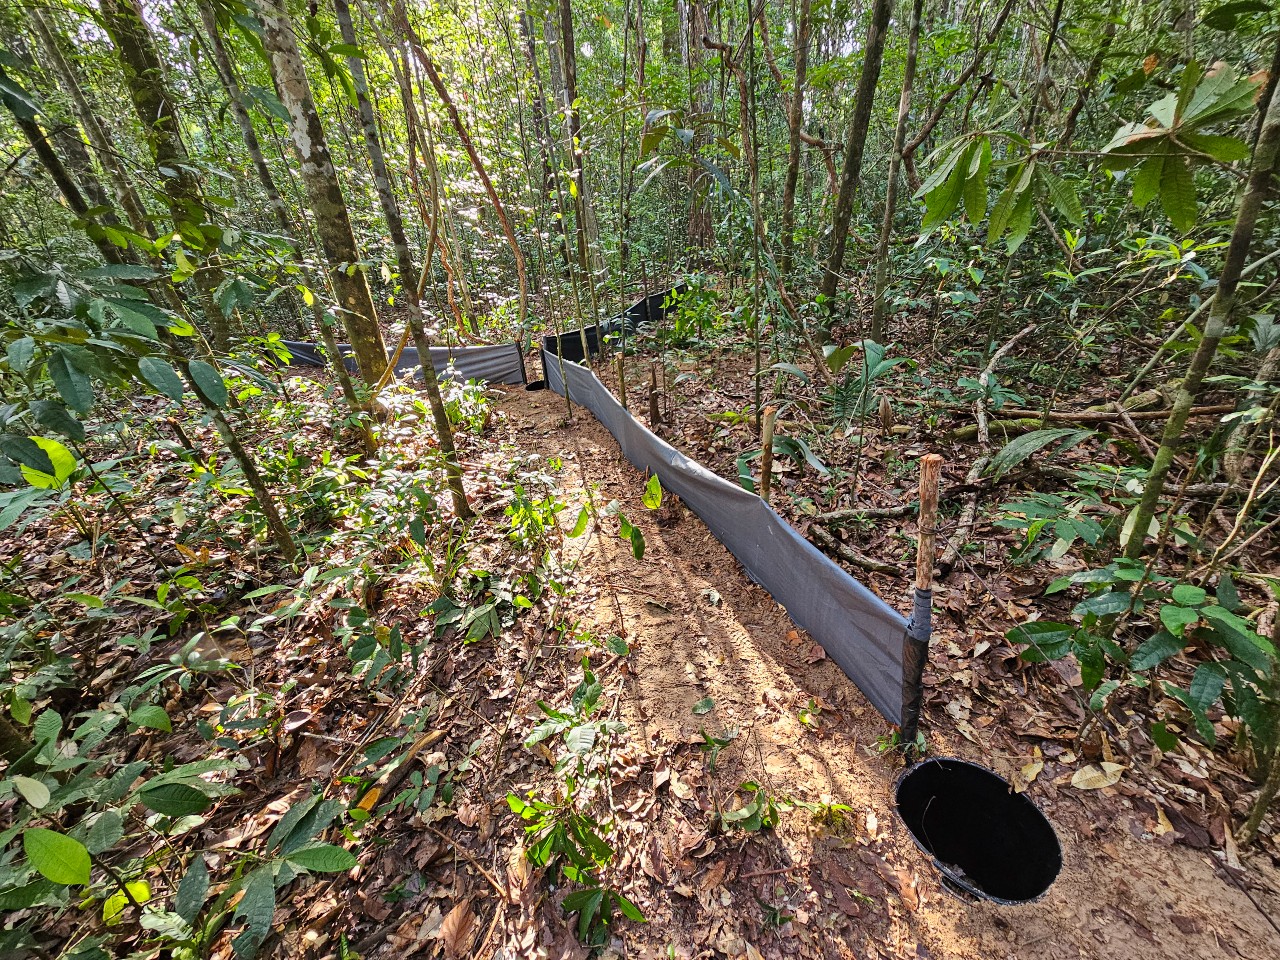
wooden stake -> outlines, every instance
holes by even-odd
[[[659,401],[659,395],[657,369],[656,365],[651,367],[651,375],[648,400],[649,408],[650,429],[654,429],[662,423],[662,419]]]
[[[927,454],[921,459],[920,468],[919,493],[920,498],[918,543],[915,587],[920,590],[931,590],[934,568],[940,476],[943,459],[939,454]]]
[[[624,354],[620,351],[615,361],[617,370],[619,398],[624,410],[628,410],[628,405],[626,389],[625,370]]]
[[[767,504],[770,496],[771,476],[773,457],[772,448],[777,411],[775,407],[770,406],[765,408],[763,416],[762,433],[761,472],[759,488],[759,495]]]

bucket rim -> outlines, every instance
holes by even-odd
[[[1031,798],[1022,793],[1015,794],[1043,820],[1053,838],[1057,864],[1053,877],[1041,892],[1032,898],[1011,899],[994,895],[978,887],[962,875],[958,875],[926,848],[902,816],[898,799],[898,792],[904,780],[911,774],[930,764],[946,763],[968,767],[991,776],[1012,790],[1012,786],[1006,778],[990,768],[974,761],[954,756],[934,756],[905,766],[894,779],[892,791],[894,814],[911,838],[915,846],[933,865],[943,879],[943,887],[951,887],[973,898],[1003,906],[1020,906],[1036,903],[1045,898],[1060,875],[1065,862],[1063,857],[1062,844],[1057,831],[1050,819]]]

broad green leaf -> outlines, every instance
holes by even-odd
[[[25,374],[34,356],[35,340],[27,335],[14,341],[8,345],[6,352],[7,359],[13,372],[19,375]]]
[[[181,401],[184,391],[181,379],[170,364],[160,358],[149,356],[139,360],[138,366],[139,372],[143,379],[161,394],[175,401]]]
[[[1037,175],[1045,186],[1051,202],[1060,215],[1073,224],[1080,224],[1083,219],[1083,212],[1080,201],[1073,187],[1041,164],[1037,169]]]
[[[125,909],[130,906],[130,895],[137,904],[146,904],[151,898],[151,887],[148,881],[143,880],[125,882],[128,894],[118,889],[103,901],[102,916],[106,926],[114,926],[120,924],[124,919]]]
[[[35,810],[39,810],[49,803],[51,795],[48,787],[40,781],[26,776],[15,775],[10,778],[17,793]]]
[[[1177,603],[1184,606],[1197,606],[1203,604],[1207,598],[1206,590],[1191,584],[1177,584],[1171,591],[1172,599]]]
[[[123,820],[119,812],[113,809],[106,809],[94,820],[86,838],[86,845],[90,853],[94,855],[101,854],[117,844],[123,838]]]
[[[32,866],[45,878],[55,883],[65,885],[86,885],[90,882],[91,860],[88,851],[80,841],[50,829],[40,828],[29,828],[23,832],[23,849]]]
[[[109,303],[111,310],[125,327],[142,336],[152,340],[158,340],[157,328],[151,318],[134,308],[114,300]]]
[[[1019,166],[1011,172],[1010,179],[998,198],[990,216],[987,235],[987,243],[992,244],[1000,238],[1007,228],[1019,195],[1019,185],[1023,168]]]
[[[1058,444],[1055,456],[1079,444],[1093,435],[1093,431],[1075,428],[1062,427],[1032,431],[1015,438],[1004,447],[992,458],[988,468],[989,475],[999,477],[1051,444]]]
[[[987,182],[992,156],[990,139],[984,136],[974,151],[967,169],[963,187],[963,196],[966,216],[970,223],[976,225],[985,218],[988,200],[988,187]]]
[[[644,555],[646,544],[642,533],[638,527],[632,526],[630,531],[629,538],[631,545],[633,554],[636,560],[642,560]]]
[[[649,478],[642,498],[642,502],[645,507],[651,510],[657,510],[661,505],[663,492],[658,475],[654,474]]]
[[[29,408],[36,421],[43,426],[76,442],[83,442],[85,438],[85,430],[83,424],[71,415],[64,404],[54,401],[41,400],[30,402]]]
[[[176,817],[199,814],[210,806],[211,800],[201,791],[187,784],[174,782],[143,787],[137,797],[145,806],[153,811],[167,816]]]
[[[203,399],[216,408],[222,409],[226,404],[228,399],[228,391],[223,377],[216,367],[202,360],[192,360],[188,365],[188,371],[198,390]]]
[[[580,756],[590,752],[595,746],[598,735],[597,726],[589,723],[576,726],[569,730],[565,736],[565,746],[570,752]]]
[[[568,536],[571,538],[576,538],[582,535],[586,530],[589,520],[589,512],[584,505],[580,510],[573,527]]]
[[[313,872],[341,872],[354,868],[358,862],[356,857],[349,851],[336,845],[320,843],[302,847],[288,854],[286,858],[289,862]]]
[[[1197,216],[1197,207],[1194,182],[1190,168],[1185,158],[1177,154],[1172,154],[1165,159],[1161,179],[1160,197],[1162,208],[1175,228],[1182,233],[1188,232],[1194,227]]]
[[[1199,611],[1174,604],[1165,604],[1160,611],[1160,619],[1163,626],[1175,637],[1181,637],[1186,626],[1197,622],[1200,618]]]
[[[1159,151],[1146,158],[1139,166],[1133,184],[1132,198],[1135,206],[1139,209],[1144,209],[1159,193],[1167,152]]]
[[[1181,652],[1185,644],[1178,633],[1162,630],[1143,642],[1134,653],[1129,664],[1130,668],[1136,672],[1146,671]]]
[[[1202,715],[1218,700],[1225,683],[1225,671],[1219,663],[1203,663],[1196,670],[1189,689],[1190,705]]]
[[[1247,159],[1250,154],[1249,146],[1237,137],[1203,134],[1183,133],[1180,137],[1181,143],[1224,163],[1231,163]]]
[[[170,719],[165,710],[158,705],[150,704],[145,704],[133,710],[129,717],[129,722],[136,726],[169,732],[173,732]]]
[[[705,697],[695,703],[692,709],[693,714],[697,716],[702,716],[710,712],[714,707],[714,700],[710,697]]]
[[[59,394],[70,407],[80,413],[87,413],[93,405],[94,399],[92,384],[86,375],[71,362],[66,352],[59,349],[48,361],[48,372]]]
[[[234,920],[243,921],[244,929],[232,942],[233,949],[237,956],[244,958],[252,957],[270,932],[276,906],[274,872],[273,866],[269,864],[255,870],[246,877],[242,887],[243,894],[235,909]]]
[[[23,476],[32,486],[42,489],[60,489],[77,469],[77,459],[67,448],[57,441],[49,438],[32,437],[27,438],[40,449],[48,459],[53,469],[52,474],[30,467],[24,463],[19,466]]]
[[[1033,190],[1027,189],[1019,195],[1010,218],[1008,236],[1006,240],[1006,250],[1011,255],[1016,253],[1028,235],[1032,225],[1035,209],[1035,199]]]
[[[196,855],[179,884],[174,909],[177,914],[189,924],[193,924],[207,897],[210,885],[208,869],[203,855]]]

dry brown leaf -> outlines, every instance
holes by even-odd
[[[1089,790],[1112,786],[1119,781],[1126,767],[1124,765],[1104,761],[1099,764],[1090,764],[1081,768],[1072,776],[1071,784],[1078,789]]]
[[[903,903],[909,910],[914,911],[918,909],[920,904],[917,882],[914,876],[904,869],[895,869],[894,874],[894,879]]]
[[[445,917],[435,935],[442,946],[447,960],[460,960],[467,955],[475,929],[475,915],[471,908],[470,899],[457,904]]]
[[[1044,767],[1044,762],[1040,747],[1035,747],[1032,761],[1023,766],[1012,778],[1012,784],[1015,791],[1019,793],[1025,791],[1042,771]]]

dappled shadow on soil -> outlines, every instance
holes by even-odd
[[[621,926],[617,946],[624,956],[664,956],[669,943],[679,956],[931,957],[1264,957],[1274,951],[1275,934],[1259,911],[1206,853],[1133,836],[1106,809],[1129,801],[1106,790],[1084,800],[1062,781],[1034,781],[1029,793],[1053,818],[1065,850],[1062,876],[1042,901],[1017,908],[965,903],[946,893],[893,814],[890,797],[898,765],[874,749],[888,725],[685,507],[668,497],[656,513],[642,507],[643,477],[624,461],[610,435],[580,407],[566,425],[564,400],[551,394],[510,391],[501,402],[513,440],[524,450],[563,458],[562,489],[570,524],[589,486],[601,509],[613,499],[643,531],[648,548],[640,562],[613,532],[592,540],[583,561],[583,624],[598,635],[621,634],[631,647],[619,713],[654,760],[651,796],[648,778],[615,800],[622,867],[644,875],[630,889],[650,923]],[[718,835],[707,831],[715,806],[732,807],[735,786],[750,779],[775,798],[851,808],[822,822],[804,807],[785,808],[776,832]],[[933,752],[966,756],[1009,774],[1014,759],[985,750],[983,732],[997,717],[975,708],[968,740],[955,734],[940,697],[934,697],[928,731]],[[709,772],[703,733],[722,739],[737,731]],[[903,608],[904,595],[885,598]],[[1274,870],[1262,881],[1275,887]]]

